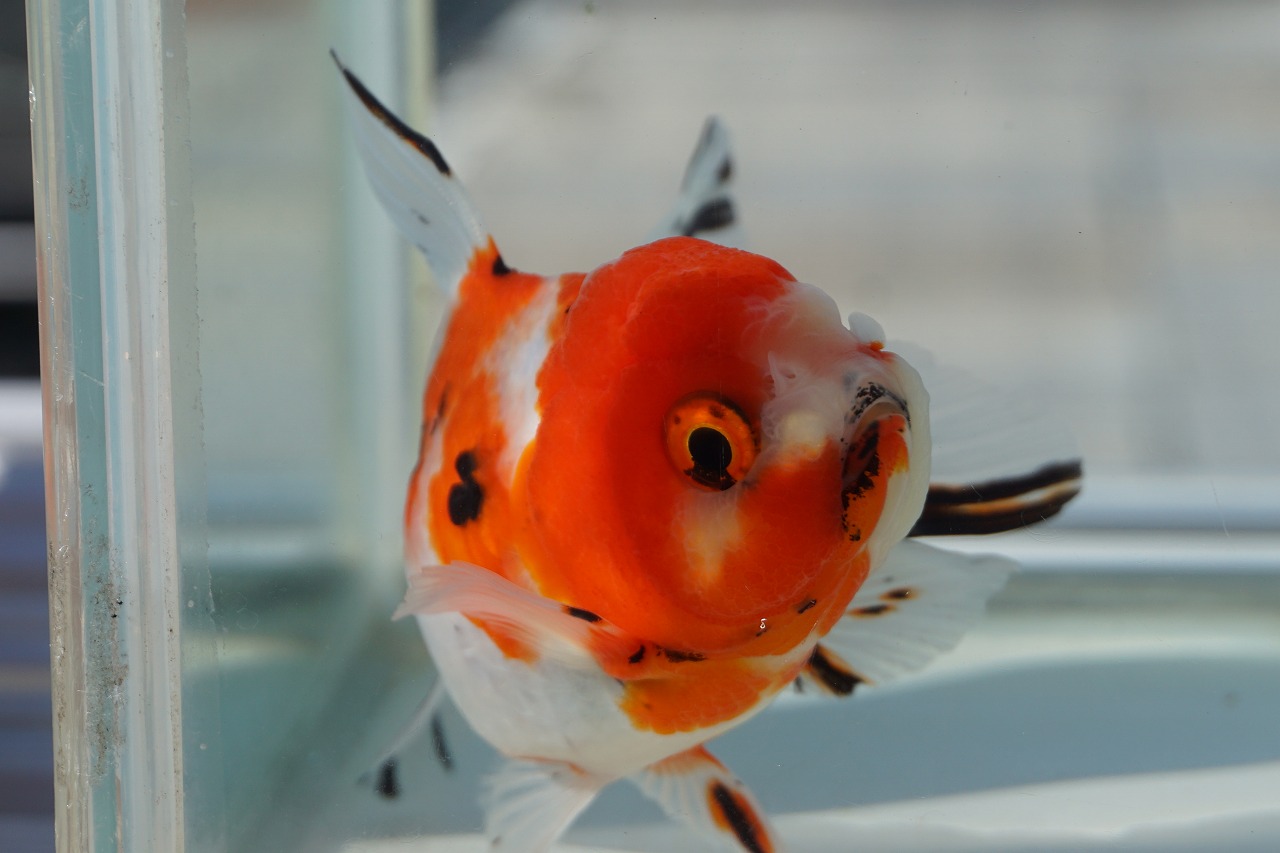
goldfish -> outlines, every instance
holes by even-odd
[[[768,258],[726,244],[738,239],[731,150],[723,124],[709,119],[688,166],[677,202],[650,241],[589,272],[542,276],[509,266],[437,146],[387,109],[334,55],[346,84],[355,137],[369,181],[399,231],[423,252],[449,303],[423,398],[420,443],[404,509],[406,596],[396,615],[415,617],[447,695],[473,729],[507,760],[487,784],[485,831],[495,851],[546,851],[604,787],[624,778],[709,844],[756,853],[783,850],[783,841],[746,785],[705,747],[710,739],[749,720],[795,683],[838,698],[918,669],[956,643],[1015,568],[1006,558],[956,554],[914,539],[923,534],[994,532],[1034,523],[1059,511],[1079,490],[1081,462],[1067,455],[1024,465],[1006,445],[998,414],[983,429],[1003,470],[988,478],[932,480],[931,404],[921,373],[891,347],[877,322],[859,313],[844,319],[832,298]],[[961,442],[962,467],[982,455]]]

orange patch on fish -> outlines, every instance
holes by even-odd
[[[469,616],[468,620],[485,632],[498,648],[507,658],[533,664],[539,657],[537,650],[502,625],[480,617]]]
[[[463,560],[487,567],[509,577],[517,572],[509,542],[513,523],[508,483],[497,476],[493,462],[505,452],[509,439],[502,415],[496,378],[490,372],[487,356],[510,324],[529,305],[543,282],[539,277],[513,272],[495,276],[492,271],[500,257],[491,240],[487,248],[476,251],[460,291],[460,305],[452,315],[424,397],[424,422],[443,429],[439,468],[429,482],[426,503],[418,503],[419,470],[435,437],[431,428],[422,430],[419,467],[413,474],[407,512],[420,505],[425,518],[405,518],[408,525],[426,525],[439,561]]]
[[[680,665],[688,668],[687,674],[624,682],[624,692],[619,705],[638,729],[664,734],[691,731],[713,725],[743,714],[759,703],[762,695],[777,684],[776,674],[761,671],[750,663],[737,660],[688,662]]]

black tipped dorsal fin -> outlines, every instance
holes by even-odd
[[[355,138],[364,168],[375,194],[402,234],[423,252],[441,288],[452,297],[476,250],[488,249],[489,236],[467,195],[433,142],[407,125],[376,98],[354,73],[345,67],[335,52],[330,52],[347,84]]]
[[[650,235],[650,240],[673,236],[694,236],[724,245],[737,247],[742,244],[742,233],[737,224],[736,208],[731,191],[734,166],[729,136],[724,124],[712,115],[706,121],[682,181],[680,194],[670,213]]]

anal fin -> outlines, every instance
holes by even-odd
[[[547,850],[611,779],[590,774],[561,762],[536,762],[511,760],[490,778],[483,803],[486,812],[485,827],[491,850],[503,853],[540,853]]]
[[[777,853],[784,849],[761,808],[745,785],[701,745],[657,762],[631,778],[644,794],[657,803],[669,817],[688,826],[704,838],[718,845],[720,849],[756,853]]]

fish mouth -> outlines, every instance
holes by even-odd
[[[906,435],[910,426],[910,412],[904,399],[878,383],[869,383],[859,387],[846,419],[846,432],[842,440],[846,447],[843,469],[841,494],[843,526],[850,542],[864,544],[875,529],[885,509],[889,482],[893,474],[902,469],[908,460]]]

